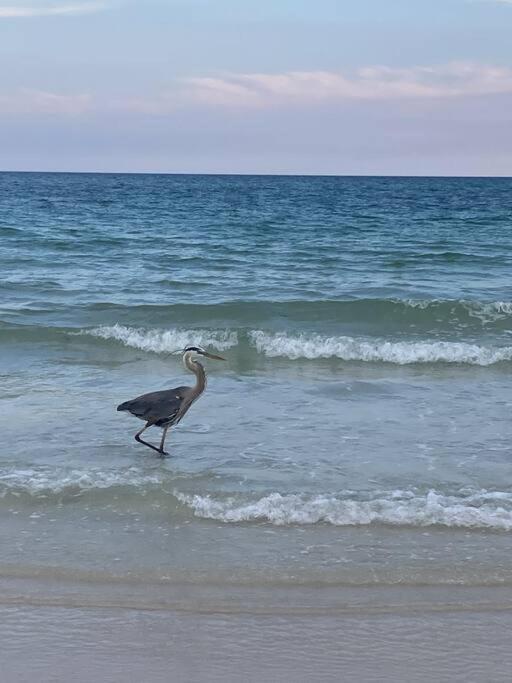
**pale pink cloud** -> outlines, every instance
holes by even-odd
[[[260,94],[250,81],[250,76],[243,77],[223,78],[213,78],[209,77],[184,79],[184,82],[187,87],[183,94],[186,99],[191,96],[193,98],[208,104],[221,104],[240,103],[258,106],[261,102],[261,98]]]
[[[261,107],[297,102],[314,103],[319,101],[352,99],[365,100],[375,100],[415,98],[441,98],[492,94],[512,92],[512,68],[458,62],[444,65],[401,68],[378,66],[360,68],[350,73],[321,71],[301,72],[289,72],[278,74],[231,74],[220,77],[194,78],[186,80],[186,97],[192,100],[228,106]]]
[[[164,116],[178,110],[200,111],[207,108],[257,109],[287,107],[310,107],[326,103],[333,105],[346,101],[375,102],[457,98],[512,93],[512,68],[460,62],[443,65],[402,68],[375,66],[360,68],[350,73],[321,71],[302,72],[237,74],[230,74],[220,77],[196,77],[173,82],[166,90],[145,95],[134,92],[119,95],[65,94],[22,88],[8,94],[0,94],[0,113],[47,114],[77,115],[89,112]]]

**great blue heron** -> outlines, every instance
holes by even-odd
[[[206,385],[206,375],[203,365],[196,359],[197,355],[216,360],[226,360],[220,356],[209,353],[200,347],[192,346],[183,349],[183,362],[186,368],[196,375],[196,383],[194,387],[182,386],[173,389],[153,392],[145,394],[121,404],[117,407],[117,411],[126,411],[138,418],[145,421],[145,425],[135,436],[135,440],[158,452],[161,456],[168,455],[164,450],[164,444],[167,432],[170,426],[176,425],[183,417],[196,399],[204,392]],[[159,448],[143,440],[140,436],[150,426],[157,426],[164,429]]]

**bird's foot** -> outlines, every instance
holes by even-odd
[[[169,455],[169,453],[161,449],[157,450],[162,458]]]

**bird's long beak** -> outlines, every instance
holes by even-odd
[[[164,358],[167,358],[172,355],[176,355],[182,353],[182,351],[181,350],[177,350],[175,351],[170,352],[166,354],[165,354]]]
[[[226,359],[220,356],[212,354],[207,352],[204,352],[200,355],[203,355],[208,358],[217,360],[226,361]]]

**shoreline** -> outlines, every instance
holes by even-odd
[[[512,583],[490,585],[436,584],[382,584],[352,585],[340,582],[336,584],[309,583],[239,582],[223,581],[199,582],[182,580],[148,581],[119,577],[86,580],[72,577],[52,576],[49,571],[47,576],[33,574],[29,576],[1,575],[0,580],[0,606],[9,606],[147,611],[192,614],[211,614],[269,616],[301,616],[397,614],[453,612],[512,612]]]

